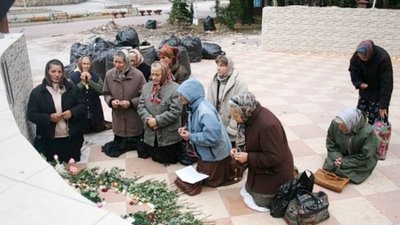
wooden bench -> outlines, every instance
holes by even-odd
[[[121,17],[125,17],[125,14],[128,12],[122,11],[114,11],[110,13],[112,14],[114,18],[118,18],[118,14],[122,15],[121,16]]]
[[[57,21],[61,22],[65,20],[65,22],[72,22],[72,16],[66,12],[60,12],[58,13],[51,13],[50,16],[51,21],[54,23],[59,22]]]

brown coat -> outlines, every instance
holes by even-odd
[[[117,135],[123,137],[132,137],[140,135],[143,133],[143,123],[140,118],[137,112],[137,109],[142,88],[142,87],[146,82],[142,72],[132,67],[125,73],[126,77],[122,81],[117,78],[116,68],[111,69],[107,72],[105,76],[105,80],[103,90],[104,98],[107,104],[111,107],[111,101],[115,99],[122,100],[129,100],[131,103],[131,107],[127,109],[120,109],[122,108],[114,109],[113,107],[112,112],[113,132]]]
[[[257,106],[252,115],[246,123],[245,130],[246,146],[246,150],[248,153],[248,163],[249,169],[246,184],[249,187],[251,191],[262,194],[274,194],[283,183],[293,178],[293,171],[294,167],[292,154],[289,148],[285,132],[280,122],[272,112],[261,106]]]

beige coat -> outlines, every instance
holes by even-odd
[[[137,112],[137,109],[142,88],[142,87],[146,82],[144,77],[142,73],[135,68],[131,67],[125,74],[125,77],[122,81],[117,78],[116,68],[111,69],[106,73],[103,91],[105,101],[111,108],[111,101],[115,99],[122,100],[129,100],[131,103],[131,107],[127,109],[117,108],[119,109],[112,109],[112,114],[113,130],[114,134],[123,137],[132,137],[140,135],[143,133],[143,124]]]
[[[248,91],[247,83],[239,76],[239,72],[235,69],[228,80],[225,87],[223,91],[223,96],[220,108],[220,115],[224,126],[226,130],[229,135],[231,141],[233,142],[236,140],[237,128],[237,122],[233,119],[229,119],[229,107],[228,102],[231,97],[238,94]],[[217,91],[218,83],[217,74],[215,74],[209,86],[207,93],[207,100],[215,106],[217,105]]]

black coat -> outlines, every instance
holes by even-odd
[[[55,132],[55,127],[56,123],[50,121],[50,114],[55,113],[56,111],[52,97],[46,86],[46,82],[44,79],[43,82],[32,90],[29,98],[27,116],[28,120],[36,124],[36,135],[39,135],[45,138],[54,138]],[[71,110],[72,117],[68,121],[69,135],[73,136],[78,134],[82,134],[87,125],[87,117],[85,101],[80,91],[77,86],[64,80],[64,85],[67,91],[62,96],[62,111]]]
[[[104,120],[104,116],[101,102],[100,97],[99,97],[101,93],[97,93],[90,85],[88,89],[84,88],[80,89],[85,100],[87,105],[87,112],[92,124],[102,124]],[[81,81],[81,72],[75,71],[70,75],[70,79],[76,84],[78,85]],[[102,82],[100,76],[94,72],[90,71],[92,81],[96,83]],[[101,90],[102,92],[102,87]]]
[[[359,89],[359,93],[360,97],[377,102],[380,102],[379,109],[385,109],[389,107],[391,96],[393,89],[393,71],[392,66],[391,59],[389,55],[384,49],[380,47],[375,45],[373,48],[373,54],[371,58],[366,62],[361,61],[358,56],[356,51],[353,55],[350,61],[349,72],[350,70],[351,80],[356,89]],[[360,83],[364,83],[368,84],[368,89],[360,89]]]
[[[151,67],[147,64],[144,62],[142,63],[136,68],[142,72],[145,78],[146,82],[148,82],[151,74]]]

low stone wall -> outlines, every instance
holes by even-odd
[[[81,3],[87,1],[85,0],[15,0],[13,6],[20,7],[27,7],[40,6],[59,5],[64,5]]]
[[[376,44],[386,49],[391,56],[400,57],[400,10],[348,8],[326,7],[288,6],[286,7],[266,7],[263,9],[262,32],[262,37],[261,46],[264,50],[284,52],[297,52],[302,53],[306,52],[319,53],[352,54],[360,40],[372,39]]]
[[[33,141],[34,131],[34,125],[27,120],[26,112],[27,112],[26,108],[33,85],[32,86],[33,81],[25,38],[22,34],[11,34],[1,40],[3,47],[9,47],[5,49],[0,48],[0,61],[1,65],[0,72],[1,91],[0,95],[5,94],[7,100],[8,106],[12,113],[20,131],[28,141]],[[5,107],[7,103],[5,101],[1,107]],[[6,38],[9,36],[12,38]]]

